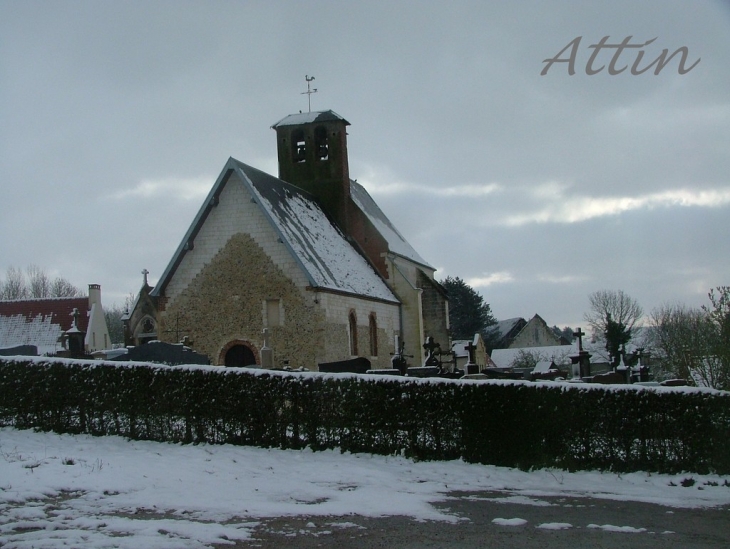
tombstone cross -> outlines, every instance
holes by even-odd
[[[580,327],[578,327],[577,331],[573,333],[573,336],[577,337],[579,342],[579,351],[583,352],[582,337],[586,335],[586,333],[582,331]]]
[[[71,314],[72,318],[73,316],[73,321],[72,328],[74,328],[78,329],[78,319],[80,315],[78,308],[74,308]]]
[[[428,356],[425,362],[425,365],[428,366],[438,365],[439,363],[435,356],[435,351],[437,348],[440,349],[440,344],[435,342],[432,336],[429,336],[426,343],[423,344],[423,348],[427,350]]]
[[[477,348],[470,340],[469,344],[464,347],[465,351],[466,349],[468,353],[468,363],[471,364],[475,364],[475,351]]]

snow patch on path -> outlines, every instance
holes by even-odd
[[[492,523],[502,526],[521,526],[527,524],[527,520],[520,518],[513,518],[509,519],[501,518],[496,518],[492,520]]]
[[[656,503],[680,509],[730,505],[730,489],[725,477],[693,475],[694,485],[686,488],[680,484],[687,475],[617,474],[590,471],[574,473],[540,470],[531,472],[461,462],[414,462],[402,457],[254,448],[225,445],[187,445],[128,440],[118,437],[75,436],[0,428],[0,546],[50,548],[74,546],[91,548],[124,547],[195,549],[249,538],[261,520],[274,517],[305,516],[317,523],[315,518],[407,516],[417,520],[437,520],[455,523],[463,519],[433,505],[455,497],[499,493],[495,501],[531,505],[546,505],[545,496],[585,497]],[[590,527],[620,532],[646,531],[628,526],[594,525]],[[359,528],[353,522],[330,526]],[[523,519],[501,519],[513,526]]]

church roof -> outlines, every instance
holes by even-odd
[[[350,126],[350,123],[338,114],[331,110],[319,111],[295,114],[289,115],[272,125],[274,129],[284,126],[298,125],[310,123],[334,121],[341,121]]]
[[[72,313],[75,308],[79,310],[78,327],[81,331],[87,331],[89,321],[88,314],[89,302],[88,297],[77,297],[75,298],[59,298],[0,301],[0,348],[22,345],[36,345],[40,354],[52,353],[60,349],[59,338],[64,332],[72,328],[73,321]]]
[[[313,197],[301,189],[234,159],[230,158],[157,285],[150,295],[160,296],[188,249],[186,243],[195,237],[217,200],[224,185],[228,183],[231,175],[235,172],[279,237],[303,270],[313,288],[329,290],[397,303],[397,299],[366,259],[355,250],[340,231],[329,219]]]
[[[427,263],[406,240],[390,221],[375,202],[364,187],[355,181],[350,180],[350,192],[351,198],[356,205],[365,215],[386,241],[391,252],[409,259],[430,269],[434,270],[434,267]]]

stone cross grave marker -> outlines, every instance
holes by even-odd
[[[423,344],[423,348],[427,351],[428,355],[425,361],[424,366],[439,366],[439,360],[435,357],[436,349],[440,349],[440,344],[435,342],[432,336],[428,336],[427,342]]]

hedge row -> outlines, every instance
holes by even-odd
[[[383,454],[402,454],[416,459],[443,460],[462,458],[466,461],[523,468],[557,467],[570,470],[587,469],[730,474],[730,392],[493,381],[411,380],[406,378],[310,373],[286,373],[210,367],[167,367],[151,365],[15,358],[0,361],[0,425],[68,433],[83,433],[172,442],[252,445],[265,447],[326,449]]]

